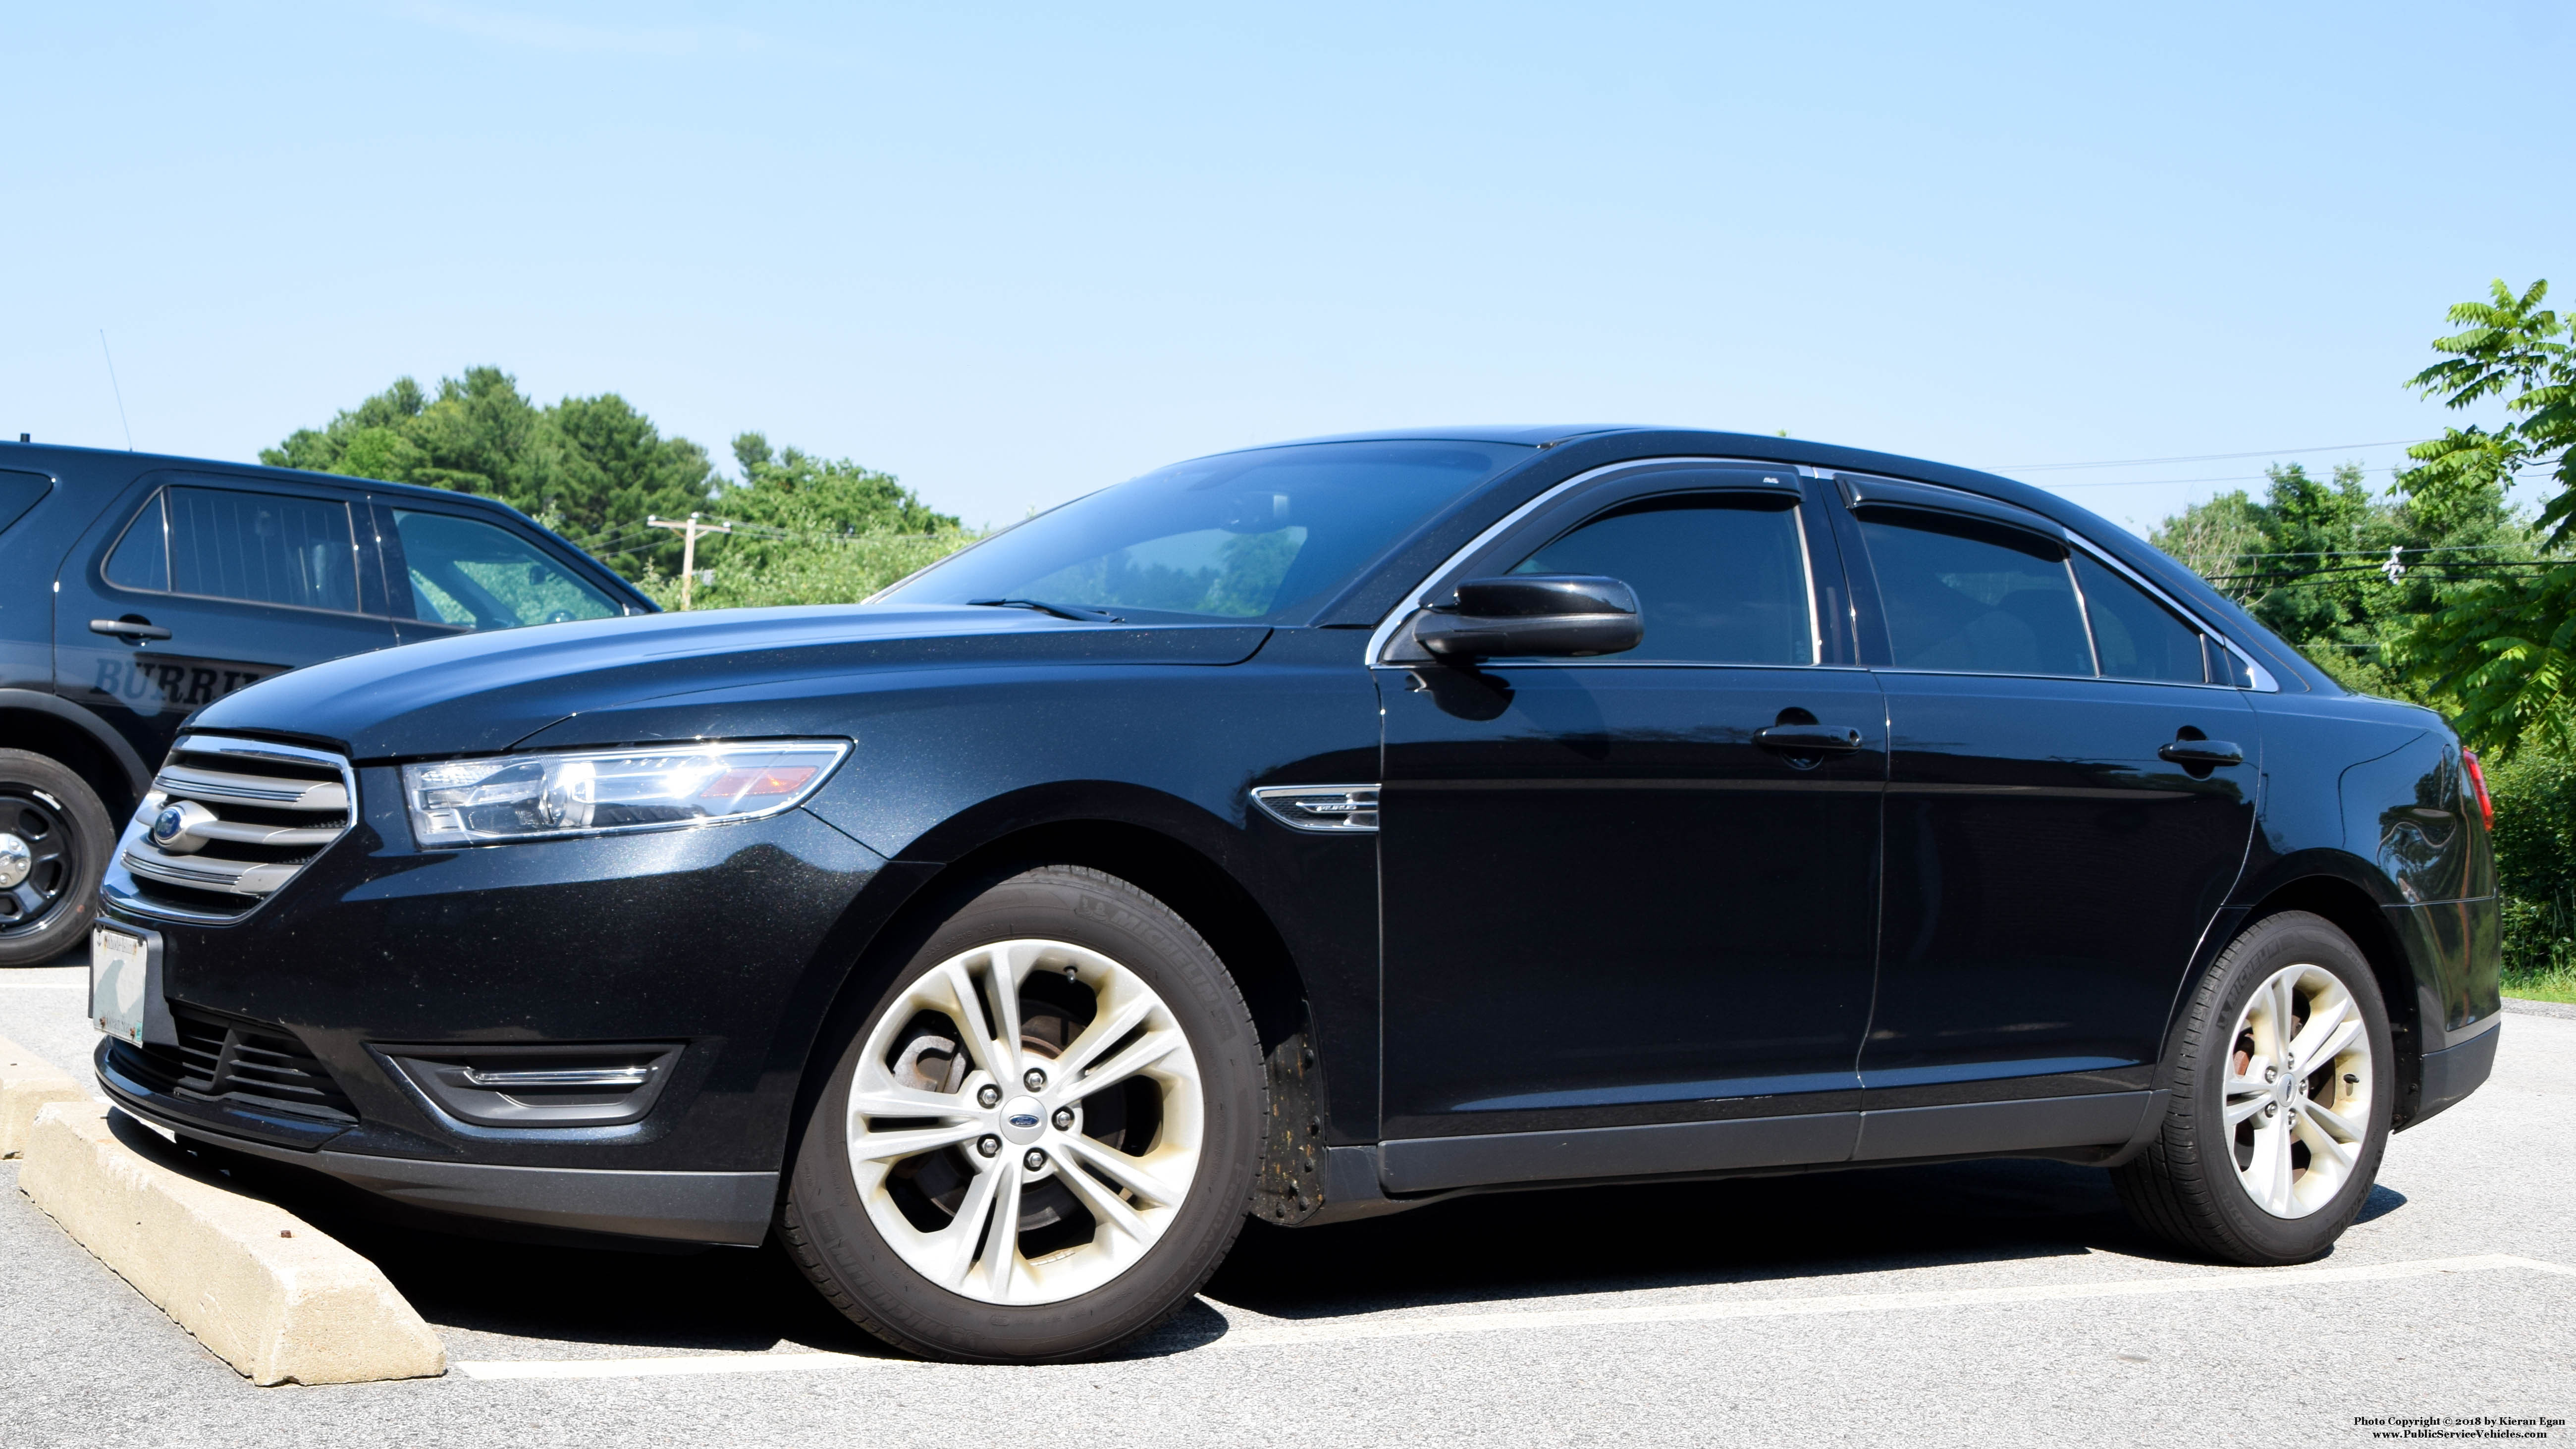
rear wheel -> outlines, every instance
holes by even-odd
[[[2365,958],[2341,930],[2310,912],[2287,912],[2258,921],[2225,951],[2193,997],[2166,1083],[2173,1093],[2162,1128],[2139,1157],[2113,1172],[2120,1197],[2140,1226],[2194,1252],[2248,1265],[2300,1262],[2323,1254],[2356,1217],[2373,1184],[2391,1126],[2395,1063],[2385,1007]]]
[[[1004,880],[962,907],[915,953],[848,1038],[801,1142],[780,1224],[787,1247],[828,1299],[859,1324],[909,1352],[966,1360],[1042,1360],[1097,1353],[1156,1324],[1183,1305],[1221,1260],[1243,1221],[1258,1155],[1262,1084],[1256,1041],[1242,999],[1214,953],[1170,908],[1129,884],[1090,870],[1051,866]]]
[[[0,749],[0,967],[39,965],[80,944],[96,915],[97,891],[115,835],[104,805],[81,777],[48,757],[21,750]]]

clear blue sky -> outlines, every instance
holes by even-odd
[[[1763,6],[694,6],[10,5],[0,427],[60,442],[124,444],[98,334],[105,329],[138,447],[239,459],[391,382],[496,362],[540,399],[612,390],[716,452],[739,429],[889,469],[968,521],[1000,521],[1181,456],[1280,438],[1381,426],[1491,421],[1644,421],[1791,433],[1988,467],[2255,452],[2250,459],[2024,473],[2138,527],[2280,460],[2392,462],[2397,449],[2342,446],[2424,436],[2445,416],[2403,390],[2450,302],[2544,275],[2576,306],[2576,203],[2564,181],[2576,10],[2565,4],[2077,7]]]

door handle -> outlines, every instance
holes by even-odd
[[[1811,724],[1790,724],[1765,727],[1754,731],[1752,741],[1761,748],[1785,751],[1851,753],[1862,748],[1862,736],[1858,730]]]
[[[2191,766],[2229,766],[2243,764],[2245,754],[2237,744],[2221,740],[2175,740],[2162,746],[2157,753],[2164,761]]]
[[[92,633],[121,637],[131,641],[171,639],[173,633],[167,628],[154,625],[137,617],[125,619],[93,619],[88,626]]]

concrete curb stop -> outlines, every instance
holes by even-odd
[[[21,1148],[20,1188],[81,1244],[234,1368],[259,1385],[347,1383],[438,1376],[446,1370],[444,1343],[373,1264],[282,1208],[189,1173],[162,1156],[160,1139],[102,1103],[85,1100],[39,1106]]]
[[[38,1110],[49,1102],[86,1102],[91,1096],[79,1081],[6,1039],[0,1037],[0,1159],[19,1156]]]

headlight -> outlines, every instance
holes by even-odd
[[[815,792],[851,748],[843,741],[768,741],[620,751],[529,754],[407,765],[402,772],[412,830],[421,847],[435,847],[700,825],[765,817],[791,808]]]

